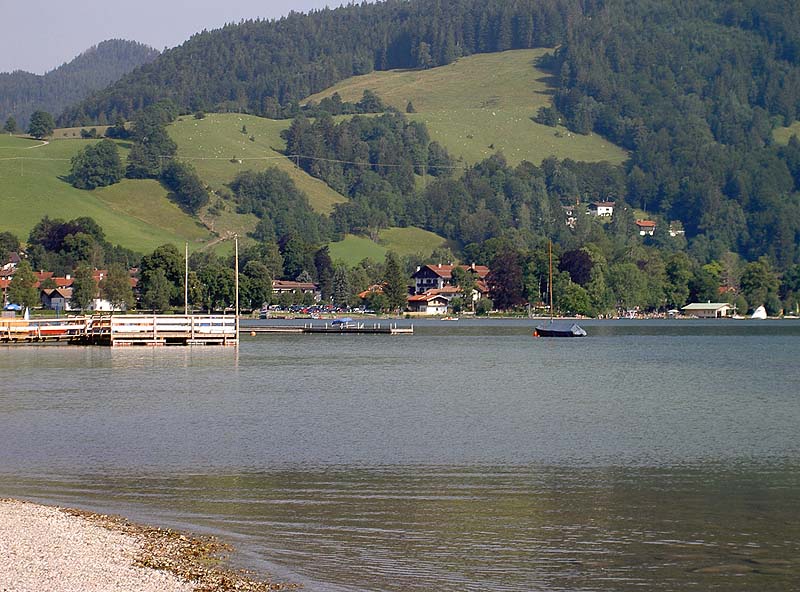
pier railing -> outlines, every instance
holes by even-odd
[[[73,317],[58,319],[0,319],[0,341],[13,343],[24,342],[65,341],[73,343],[116,346],[135,345],[234,345],[238,343],[235,316],[222,315],[146,315],[100,315]]]

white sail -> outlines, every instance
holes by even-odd
[[[764,306],[762,305],[755,309],[751,317],[753,319],[762,319],[762,320],[767,318],[767,314]]]

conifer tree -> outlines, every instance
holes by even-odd
[[[403,273],[395,252],[389,251],[386,256],[385,260],[384,283],[383,291],[388,301],[389,306],[393,311],[402,310],[406,305],[408,293],[408,281]]]
[[[3,132],[4,131],[10,134],[13,134],[17,132],[17,121],[13,116],[9,116],[7,119],[3,128]]]

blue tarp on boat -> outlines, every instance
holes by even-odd
[[[534,336],[541,337],[580,337],[587,336],[586,331],[577,324],[571,321],[551,321],[538,325],[535,329]]]

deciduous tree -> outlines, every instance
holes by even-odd
[[[23,307],[32,308],[38,306],[40,302],[38,291],[35,286],[37,278],[27,260],[23,260],[17,267],[8,288],[7,298],[9,302],[17,304]]]
[[[106,276],[100,285],[100,290],[103,297],[111,303],[114,308],[125,309],[129,309],[133,307],[135,300],[128,271],[121,264],[112,264],[109,268]]]
[[[507,248],[497,254],[491,263],[491,270],[487,278],[490,296],[495,308],[502,310],[508,310],[524,304],[523,287],[523,273],[520,255],[517,251]]]
[[[163,268],[155,268],[142,274],[142,282],[145,287],[142,294],[142,303],[144,308],[152,310],[154,312],[158,310],[163,311],[169,308],[171,295],[174,288],[172,284],[167,278]]]
[[[88,146],[76,154],[72,159],[72,167],[70,175],[70,181],[75,188],[90,190],[114,184],[120,181],[124,175],[124,168],[116,144],[111,140],[105,139],[95,144]]]
[[[55,125],[52,115],[48,112],[39,110],[33,113],[30,118],[28,133],[33,137],[39,139],[52,135]]]
[[[81,265],[75,270],[74,281],[73,279],[71,302],[73,306],[83,311],[88,309],[93,299],[97,298],[98,287],[93,275],[93,270],[87,265]]]

